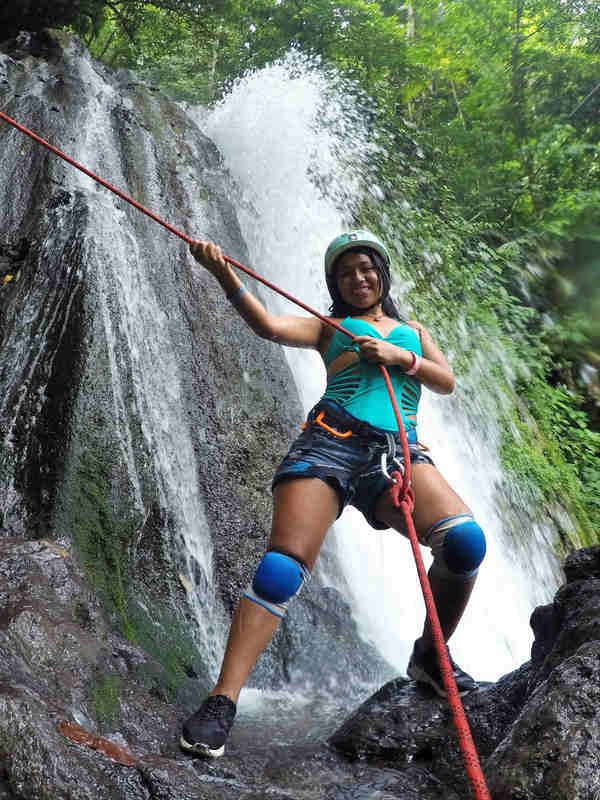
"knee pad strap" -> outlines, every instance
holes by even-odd
[[[467,580],[476,575],[486,553],[486,543],[484,533],[471,514],[463,514],[446,518],[439,521],[429,530],[425,538],[425,543],[431,547],[434,558],[434,567],[447,577],[460,580]]]
[[[275,550],[269,550],[263,557],[256,570],[252,583],[244,593],[244,597],[258,604],[274,615],[283,618],[286,612],[288,603],[300,590],[304,584],[310,577],[310,573],[307,567],[298,559],[290,554]]]

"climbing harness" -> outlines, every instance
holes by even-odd
[[[394,506],[402,511],[418,574],[423,593],[428,619],[432,632],[444,686],[451,711],[466,771],[475,800],[491,800],[470,730],[458,691],[431,589],[420,550],[419,543],[412,518],[414,507],[414,492],[411,485],[410,453],[406,433],[387,369],[380,363],[380,369],[384,379],[396,419],[402,447],[404,470],[397,469],[388,474],[387,463],[382,462],[382,468],[392,481],[390,493]],[[194,240],[143,206],[131,197],[98,176],[27,128],[0,111],[0,118],[76,168],[127,202],[188,244],[192,244]],[[296,298],[246,266],[225,255],[225,261],[310,313],[347,336],[354,342],[355,336],[337,323]],[[324,427],[323,419],[318,423]]]

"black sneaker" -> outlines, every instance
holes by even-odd
[[[195,713],[185,721],[180,739],[180,745],[182,749],[195,755],[211,757],[218,757],[223,755],[225,749],[224,745],[234,720],[236,712],[236,704],[224,695],[209,696]]]
[[[439,696],[446,698],[447,696],[438,662],[436,651],[432,650],[423,654],[418,652],[417,647],[414,647],[407,669],[407,674],[416,681],[431,686]],[[448,652],[459,695],[464,695],[478,688],[478,683],[455,663]]]

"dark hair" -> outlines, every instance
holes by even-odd
[[[403,320],[389,294],[391,281],[389,269],[381,255],[372,248],[364,246],[358,246],[344,251],[334,262],[330,273],[327,279],[328,288],[333,302],[329,308],[330,313],[335,317],[342,317],[360,315],[362,311],[345,302],[342,298],[337,285],[336,266],[341,256],[349,252],[367,255],[377,271],[381,288],[381,298],[382,310],[388,316],[399,320]]]

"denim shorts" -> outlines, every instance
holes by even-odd
[[[309,414],[305,429],[293,443],[289,451],[275,472],[272,488],[282,481],[297,478],[319,478],[334,488],[338,495],[341,513],[346,505],[351,504],[361,511],[373,528],[380,530],[390,527],[374,517],[374,509],[381,495],[391,485],[381,470],[381,454],[388,451],[390,438],[394,440],[397,448],[397,456],[402,462],[402,452],[399,435],[375,427],[349,414],[338,404],[328,400],[318,403]],[[410,431],[408,437],[411,464],[434,463],[417,442],[416,431]],[[341,433],[351,429],[352,435],[346,438],[341,438],[329,432],[314,421],[320,411],[324,412],[323,422]]]

